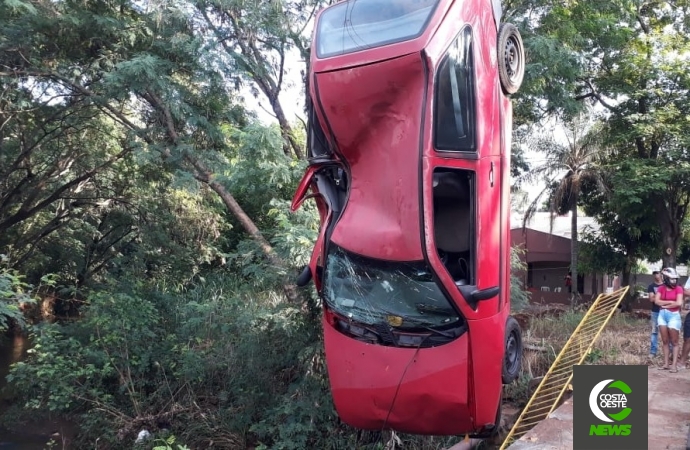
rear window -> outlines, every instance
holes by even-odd
[[[446,151],[476,152],[475,129],[476,125],[474,83],[474,71],[471,28],[465,27],[449,49],[441,63],[437,72],[435,99],[435,146],[437,150]]]
[[[436,7],[438,0],[351,0],[334,5],[324,11],[321,16],[316,30],[317,56],[321,58],[345,54],[412,39],[421,35]]]

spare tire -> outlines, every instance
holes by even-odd
[[[509,23],[502,23],[498,33],[498,43],[497,49],[499,77],[503,92],[507,95],[516,93],[519,89],[523,81],[525,69],[525,54],[523,42],[517,27]]]
[[[509,316],[507,320],[505,332],[505,342],[504,355],[502,367],[502,383],[509,384],[518,378],[521,367],[521,361],[523,349],[523,345],[520,326],[514,317]]]

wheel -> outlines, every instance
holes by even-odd
[[[523,42],[517,27],[509,23],[502,23],[498,33],[498,62],[499,76],[503,92],[507,95],[513,94],[517,92],[521,85],[524,77],[525,67],[525,54]]]
[[[503,384],[508,384],[514,381],[519,376],[523,346],[520,326],[514,317],[509,316],[507,320],[505,334],[505,351],[503,360],[502,377]]]

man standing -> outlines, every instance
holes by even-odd
[[[654,282],[648,286],[648,300],[652,303],[651,322],[652,327],[650,351],[649,355],[650,359],[655,357],[658,349],[658,317],[660,308],[659,305],[655,304],[655,296],[658,289],[663,283],[661,275],[659,271],[653,271]]]

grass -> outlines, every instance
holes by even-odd
[[[645,364],[649,353],[650,333],[649,320],[636,318],[627,314],[616,313],[599,336],[585,364],[610,365],[626,365]],[[525,342],[544,346],[549,348],[548,354],[555,356],[562,348],[584,315],[584,312],[574,311],[566,311],[559,317],[541,317],[533,319],[524,336]],[[530,360],[530,351],[525,351],[525,357],[529,366]],[[535,375],[543,376],[545,372]],[[549,361],[546,370],[551,365]]]

